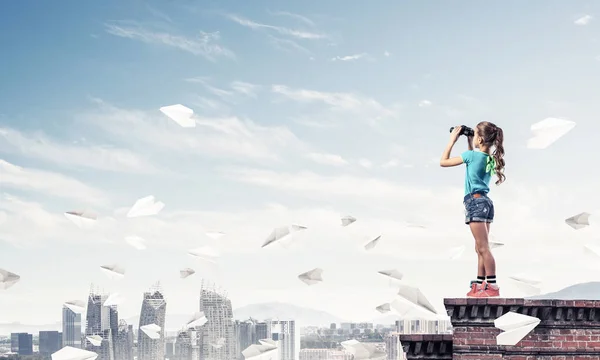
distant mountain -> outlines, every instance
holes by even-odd
[[[273,302],[269,303],[251,304],[234,310],[234,318],[238,320],[245,320],[251,317],[260,321],[268,319],[293,319],[297,321],[300,326],[328,326],[332,323],[346,322],[345,321],[327,312],[298,306],[290,304]]]
[[[549,293],[530,297],[532,299],[546,299],[569,300],[600,300],[600,282],[589,282],[572,285],[556,292]]]

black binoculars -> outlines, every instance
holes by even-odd
[[[468,137],[473,137],[474,135],[474,130],[471,128],[464,125],[461,125],[461,131],[459,135],[464,135]],[[453,127],[451,128],[450,129],[450,134],[454,129],[454,127]]]

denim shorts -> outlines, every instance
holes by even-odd
[[[479,222],[492,223],[494,218],[494,205],[492,201],[486,194],[482,193],[474,193],[474,194],[465,195],[463,203],[465,207],[465,224],[468,224],[472,222]]]

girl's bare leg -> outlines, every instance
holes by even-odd
[[[478,276],[486,276],[488,277],[496,275],[496,267],[495,260],[490,250],[488,238],[489,230],[489,223],[479,222],[471,222],[469,225],[472,233],[475,239],[476,246],[476,250],[479,256],[478,261],[480,265],[478,267]]]

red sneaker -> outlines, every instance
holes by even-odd
[[[465,295],[468,297],[474,297],[478,292],[484,288],[483,285],[484,284],[479,284],[475,281],[471,281],[471,290]]]
[[[499,287],[495,284],[485,284],[486,286],[484,287],[479,291],[474,294],[473,297],[479,298],[494,297],[498,297],[500,296]]]

